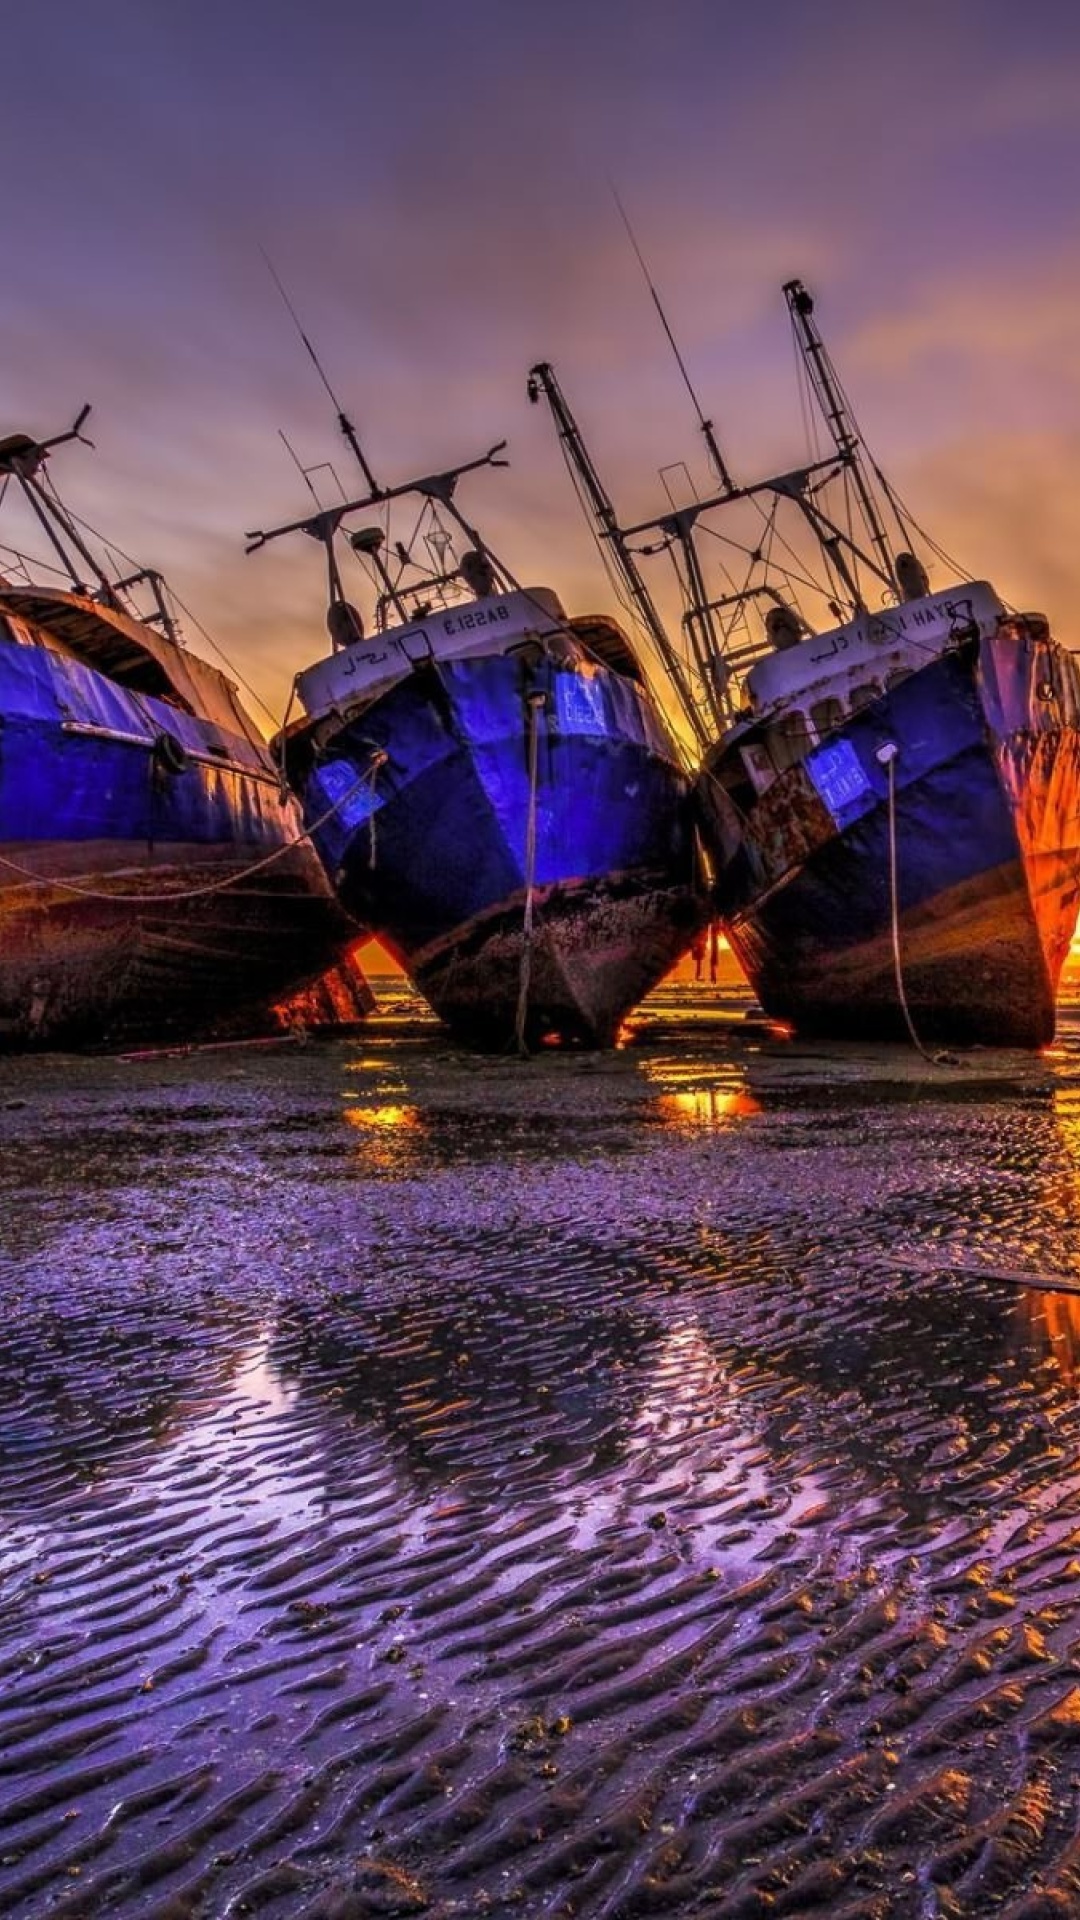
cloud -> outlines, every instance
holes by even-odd
[[[1068,559],[1078,397],[1072,176],[1076,155],[1077,24],[1067,8],[1046,7],[1037,39],[1027,16],[997,1],[887,11],[838,0],[734,10],[707,0],[514,8],[472,0],[452,10],[421,0],[402,18],[335,0],[268,0],[257,12],[212,0],[102,0],[91,9],[59,1],[20,13],[5,32],[9,70],[21,73],[0,125],[13,192],[0,309],[0,409],[6,426],[48,432],[91,398],[97,457],[67,450],[54,476],[75,507],[139,558],[159,564],[279,712],[294,668],[323,648],[321,557],[301,540],[245,560],[243,530],[302,512],[307,493],[277,434],[283,428],[305,466],[330,459],[345,486],[355,478],[325,394],[259,256],[266,246],[380,477],[398,479],[510,440],[510,472],[471,479],[465,498],[516,572],[557,586],[568,604],[611,605],[611,594],[570,490],[549,422],[524,402],[524,372],[534,358],[551,357],[625,518],[645,518],[665,503],[658,469],[685,460],[682,493],[711,484],[695,419],[609,192],[617,181],[702,404],[740,478],[792,464],[806,452],[779,283],[796,272],[814,286],[824,327],[879,457],[939,533],[1003,566],[1017,596],[1071,606],[1078,584]]]
[[[1080,468],[1080,427],[1063,432],[1027,435],[980,433],[936,451],[911,475],[910,492],[920,500],[920,517],[947,550],[955,554],[965,573],[989,578],[1011,605],[1046,612],[1057,638],[1072,648],[1080,648],[1080,554],[1076,541],[1076,475]],[[946,586],[950,576],[938,566],[933,584]]]

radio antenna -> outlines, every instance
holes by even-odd
[[[677,343],[627,212],[613,180],[610,184],[612,194],[685,386],[695,411],[716,475],[725,492],[733,492],[735,487],[714,432],[713,422],[705,416]]]
[[[334,392],[316,351],[302,325],[293,303],[266,249],[260,246],[259,250],[284,304],[295,326],[301,341],[337,414],[340,430],[350,446],[371,492],[377,495],[381,490],[367,461],[356,431]]]
[[[312,480],[310,471],[304,467],[298,455],[288,439],[283,429],[278,428],[279,437],[288,454],[301,476],[317,507],[321,510],[321,502]]]

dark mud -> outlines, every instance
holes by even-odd
[[[366,1916],[912,1916],[1041,1919],[1080,1912],[1080,1303],[1080,1023],[1068,1013],[1060,1046],[1041,1062],[989,1054],[935,1069],[904,1050],[799,1049],[756,1032],[732,1007],[703,1022],[669,996],[620,1055],[475,1060],[421,1026],[393,1025],[347,1042],[127,1061],[44,1058],[0,1066],[0,1510],[0,1911],[9,1916],[366,1920]]]

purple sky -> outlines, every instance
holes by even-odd
[[[5,269],[0,304],[2,430],[56,431],[89,398],[96,451],[58,455],[52,475],[74,507],[145,561],[157,562],[279,713],[294,669],[325,650],[319,556],[303,542],[245,560],[242,530],[302,512],[306,496],[277,436],[282,427],[306,462],[330,457],[353,486],[328,406],[266,272],[259,245],[271,253],[381,476],[389,480],[510,440],[511,471],[478,479],[463,498],[519,575],[550,582],[573,605],[611,605],[543,413],[524,404],[524,372],[535,357],[552,359],[626,516],[660,508],[659,466],[684,459],[708,483],[694,424],[610,196],[616,180],[732,467],[747,478],[805,453],[780,281],[802,275],[878,458],[944,545],[1018,603],[1048,610],[1061,637],[1080,645],[1080,552],[1073,532],[1080,461],[1080,11],[1048,0],[939,0],[938,6],[676,0],[377,6],[365,0],[37,0],[4,20]],[[23,533],[5,506],[0,538]]]

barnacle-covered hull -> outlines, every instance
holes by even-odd
[[[552,1037],[601,1048],[613,1044],[624,1018],[682,956],[697,925],[700,911],[697,900],[665,873],[638,872],[537,888],[523,1009],[523,1038],[530,1047]],[[449,1026],[480,1045],[502,1045],[515,1034],[522,988],[524,894],[517,895],[492,912],[456,929],[450,939],[412,957],[412,971],[418,988]]]
[[[498,1048],[522,1034],[530,1045],[549,1037],[592,1045],[609,1045],[626,1015],[688,948],[705,913],[687,778],[644,686],[594,660],[535,649],[425,662],[337,731],[323,732],[317,754],[297,784],[309,821],[341,803],[316,840],[346,910],[385,940],[439,1016],[466,1040]]]
[[[728,740],[713,751],[699,786],[704,829],[718,868],[715,901],[729,938],[766,1012],[806,1033],[891,1039],[907,1034],[900,989],[919,1037],[937,1043],[1038,1047],[1053,1037],[1058,980],[1075,926],[1080,895],[1080,677],[1074,656],[1020,621],[949,648],[864,707],[775,780],[757,804],[737,816],[726,797],[724,755],[738,749]],[[889,761],[894,777],[895,858],[890,843]]]
[[[106,674],[45,644],[33,645],[31,628],[21,623],[19,641],[0,639],[0,1046],[110,1043],[272,1029],[271,1004],[331,967],[358,933],[338,904],[307,841],[293,800],[282,798],[269,754],[249,733],[230,728],[227,710],[207,713],[119,685]],[[75,596],[52,596],[66,617],[82,611]],[[26,613],[26,596],[5,596]]]

